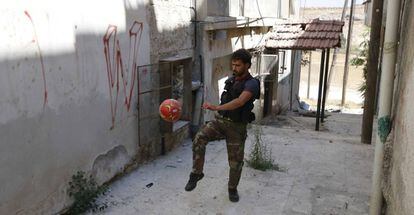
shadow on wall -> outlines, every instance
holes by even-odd
[[[142,13],[146,7],[140,4],[132,10],[125,5],[125,30],[111,23],[95,32],[87,33],[80,31],[82,22],[73,25],[74,37],[73,50],[45,53],[43,48],[54,41],[36,38],[45,34],[45,29],[30,10],[21,11],[21,20],[26,19],[33,35],[33,41],[22,42],[35,54],[12,58],[8,57],[0,60],[0,84],[1,93],[0,108],[0,135],[2,139],[0,156],[2,160],[0,182],[3,186],[0,196],[0,214],[25,213],[57,213],[70,203],[66,193],[67,184],[72,174],[79,170],[90,171],[97,157],[101,163],[117,163],[111,167],[95,170],[95,174],[100,177],[97,181],[104,182],[123,171],[125,165],[134,161],[158,155],[159,142],[153,142],[151,155],[139,155],[140,150],[146,142],[144,137],[138,142],[138,134],[150,136],[159,135],[158,120],[147,121],[138,133],[138,103],[142,113],[157,111],[159,101],[148,96],[137,99],[138,90],[152,84],[149,71],[142,70],[139,75],[136,66],[149,63],[150,46],[149,31],[146,18]],[[183,31],[189,27],[183,24],[182,28],[159,32],[160,35],[173,35],[175,31]],[[117,147],[124,153],[106,153]]]

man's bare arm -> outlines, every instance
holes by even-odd
[[[246,90],[244,91],[243,91],[239,97],[225,104],[216,106],[217,105],[213,105],[207,102],[203,104],[203,108],[215,111],[220,110],[233,110],[238,108],[242,106],[248,101],[252,98],[253,95],[252,92]]]

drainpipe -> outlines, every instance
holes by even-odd
[[[397,52],[397,42],[399,21],[400,5],[400,0],[389,0],[387,3],[387,8],[386,27],[384,41],[381,78],[379,93],[378,131],[376,137],[375,152],[374,165],[373,180],[371,192],[370,209],[370,215],[380,215],[381,213],[383,196],[382,193],[381,183],[383,172],[384,144],[391,129],[391,119],[390,119],[392,104],[392,100],[394,85],[394,76]]]

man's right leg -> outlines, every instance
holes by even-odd
[[[224,139],[225,136],[223,135],[221,127],[218,121],[214,120],[206,124],[196,135],[194,139],[192,148],[193,152],[193,164],[192,171],[190,175],[190,178],[185,188],[186,191],[190,191],[195,188],[198,181],[202,179],[204,175],[203,170],[205,155],[206,146],[209,141]]]

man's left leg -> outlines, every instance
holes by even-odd
[[[228,160],[230,168],[229,177],[228,187],[229,193],[229,197],[230,201],[235,202],[239,202],[239,196],[237,191],[237,187],[241,178],[242,168],[244,164],[244,151],[246,136],[246,127],[242,125],[239,125],[234,128],[227,133],[229,133],[226,140],[228,155]]]
[[[222,133],[221,127],[221,121],[213,120],[208,123],[201,128],[197,133],[194,139],[193,144],[193,168],[190,174],[189,180],[185,187],[185,191],[192,191],[196,186],[198,181],[204,177],[203,171],[205,155],[206,147],[209,141],[217,140],[222,139],[225,137]]]

